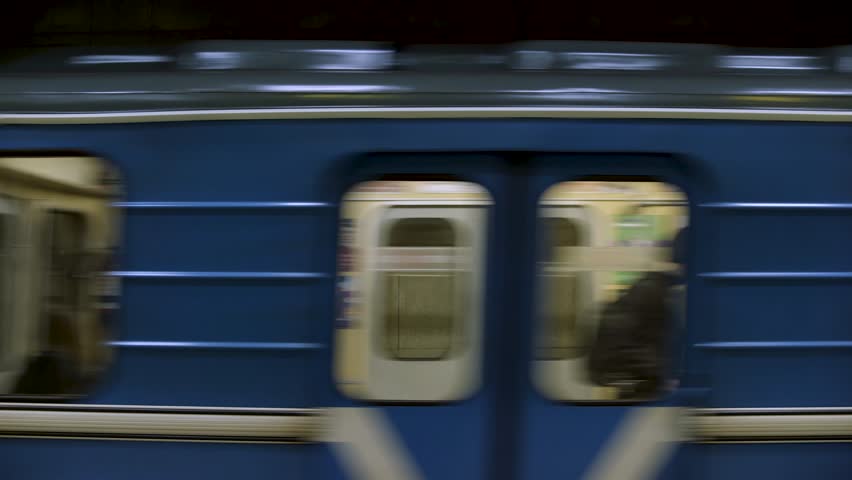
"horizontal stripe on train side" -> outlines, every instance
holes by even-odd
[[[271,409],[146,407],[85,406],[85,408],[40,408],[36,405],[23,407],[0,407],[0,437],[86,438],[90,439],[179,441],[247,442],[304,443],[317,439],[322,429],[322,417],[319,410]]]
[[[309,443],[321,441],[327,428],[335,428],[327,423],[334,418],[332,410],[321,409],[231,408],[40,404],[8,404],[0,406],[0,437],[75,438],[110,440],[132,440],[276,443]],[[852,408],[769,409],[692,409],[683,414],[681,424],[683,441],[699,443],[734,442],[758,443],[763,442],[852,442]],[[671,408],[667,407],[641,407],[646,408]]]
[[[762,409],[702,409],[690,411],[683,424],[687,440],[701,443],[722,442],[742,442],[749,443],[772,442],[843,442],[852,441],[852,408],[816,408],[796,409],[792,408]]]

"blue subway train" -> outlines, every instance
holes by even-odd
[[[0,477],[12,479],[256,478],[418,480],[831,478],[852,477],[852,158],[852,49],[757,50],[707,45],[529,42],[497,47],[424,46],[399,49],[375,43],[206,41],[164,48],[53,50],[7,60],[0,68]]]

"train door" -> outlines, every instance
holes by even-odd
[[[538,239],[531,306],[524,321],[533,328],[528,381],[521,382],[524,390],[519,409],[517,478],[649,479],[668,478],[697,478],[694,463],[685,461],[690,451],[683,434],[682,421],[696,385],[688,374],[691,353],[685,348],[689,323],[686,316],[687,254],[689,215],[688,178],[664,161],[633,158],[583,158],[564,156],[535,158],[530,176],[529,201],[536,203]]]
[[[348,407],[334,410],[332,442],[339,453],[340,478],[487,478],[487,466],[490,395],[482,393],[485,320],[485,291],[492,198],[480,184],[456,181],[374,181],[355,185],[343,199],[340,216],[337,298],[333,369],[338,391],[348,399]]]
[[[682,191],[670,187],[684,182],[665,168],[650,169],[645,178],[599,182],[597,187],[615,191],[585,192],[594,182],[581,182],[579,189],[565,181],[603,174],[599,160],[527,158],[490,169],[491,174],[467,176],[480,181],[378,181],[359,184],[345,195],[340,209],[333,367],[337,395],[327,436],[338,467],[325,478],[378,478],[413,479],[662,478],[673,473],[679,449],[677,380],[683,363],[678,337],[682,320],[674,320],[677,264],[670,258],[673,237],[685,224],[687,203]],[[659,302],[669,323],[661,333],[637,337],[653,339],[653,345],[626,341],[615,334],[611,352],[601,351],[594,341],[604,337],[601,320],[627,291],[646,276],[665,283]],[[628,166],[626,175],[635,175],[636,166]],[[592,373],[590,363],[603,365]]]

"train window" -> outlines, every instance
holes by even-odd
[[[107,272],[117,240],[117,220],[113,205],[119,193],[115,172],[102,160],[84,157],[0,157],[0,195],[15,203],[14,221],[1,222],[0,236],[14,242],[0,249],[0,272],[14,268],[15,282],[4,284],[0,280],[0,307],[4,312],[4,326],[0,346],[5,367],[0,374],[0,401],[34,397],[72,397],[85,394],[103,370],[110,356],[103,298],[108,292],[103,289]]]
[[[345,195],[342,207],[335,373],[340,388],[347,394],[358,398],[382,401],[451,401],[464,397],[478,385],[481,348],[481,293],[486,217],[490,199],[482,187],[462,182],[410,181],[395,182],[377,181],[358,185]]]
[[[50,325],[54,318],[75,317],[84,306],[84,299],[81,294],[84,289],[85,273],[81,270],[84,253],[85,221],[81,213],[61,211],[46,211],[43,233],[44,249],[43,257],[47,261],[44,271],[46,278],[43,301],[44,313],[44,324]],[[48,332],[49,335],[62,335],[56,332]],[[61,341],[70,341],[66,338]]]
[[[383,273],[385,298],[383,313],[385,328],[383,335],[387,353],[394,359],[437,359],[445,357],[450,351],[453,334],[452,327],[455,319],[454,296],[455,273],[451,265],[446,270],[433,272],[415,271],[390,271]],[[448,253],[456,246],[456,237],[452,224],[446,218],[403,218],[392,222],[388,234],[387,247],[431,249],[443,248]]]
[[[547,333],[540,337],[539,358],[558,359],[573,358],[582,354],[582,345],[580,341],[578,320],[582,315],[582,297],[580,289],[587,283],[582,272],[568,272],[554,275],[547,275],[547,281],[543,282],[543,286],[547,291],[544,295],[542,309],[542,321],[545,326],[540,330]],[[559,262],[564,253],[572,248],[585,244],[586,233],[581,219],[564,216],[555,216],[542,217],[543,236],[547,246],[545,252],[550,262]],[[563,213],[578,209],[573,208]]]
[[[13,225],[14,217],[11,203],[0,197],[0,371],[5,371],[8,361],[7,344],[10,340],[10,334],[11,324],[9,320],[12,314],[12,303],[13,293],[11,289],[14,273],[14,262],[13,255],[14,249],[13,240],[14,227]]]
[[[683,320],[685,235],[688,217],[687,200],[681,191],[667,184],[653,181],[577,181],[554,185],[542,197],[540,209],[539,305],[533,378],[542,392],[556,400],[599,402],[650,400],[665,392],[673,383],[675,339]]]

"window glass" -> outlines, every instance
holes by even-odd
[[[0,161],[0,198],[6,199],[15,209],[4,208],[5,200],[0,205],[1,218],[0,225],[0,309],[3,313],[3,328],[0,334],[0,358],[6,359],[0,377],[0,399],[12,400],[31,397],[54,396],[67,397],[85,394],[107,365],[109,335],[103,320],[105,313],[102,287],[117,241],[116,213],[113,206],[121,189],[114,171],[102,160],[84,157],[2,157]]]
[[[548,332],[540,338],[541,343],[539,351],[540,358],[556,359],[577,357],[582,354],[582,344],[580,340],[578,320],[582,313],[581,308],[580,289],[583,283],[583,272],[565,272],[557,275],[547,275],[547,280],[542,284],[547,291],[544,297],[546,302],[542,307],[542,321],[545,325],[541,331]],[[548,256],[547,262],[560,262],[568,249],[582,245],[582,227],[577,219],[561,217],[542,217],[543,236],[547,246],[544,254]]]
[[[385,346],[389,356],[399,359],[438,359],[450,354],[453,325],[458,320],[455,305],[456,275],[451,263],[445,271],[431,271],[412,268],[407,271],[388,271],[383,273],[384,297]],[[456,245],[455,236],[451,222],[444,218],[403,218],[391,222],[386,247],[397,247],[393,252],[403,255],[420,253],[424,255],[446,255],[450,258]]]
[[[9,340],[10,336],[11,323],[9,319],[12,313],[11,287],[13,273],[13,237],[12,218],[10,207],[6,200],[0,197],[0,350],[0,370],[5,370],[7,366],[6,344]]]
[[[86,273],[83,269],[84,265],[84,240],[85,232],[84,217],[79,213],[60,211],[47,212],[44,232],[47,286],[44,297],[46,322],[51,323],[51,318],[77,316],[83,307],[82,291],[85,287]]]
[[[336,375],[341,388],[351,396],[379,400],[422,401],[443,401],[461,398],[477,385],[480,353],[482,264],[484,260],[485,218],[490,201],[486,191],[475,185],[459,182],[413,181],[390,182],[383,181],[359,184],[344,197],[342,210],[337,322]]]
[[[686,197],[677,189],[659,181],[568,181],[550,188],[543,196],[541,203],[538,325],[534,376],[539,387],[548,396],[561,400],[593,401],[644,400],[654,398],[671,387],[676,376],[676,340],[683,321],[684,277],[684,259],[687,219]]]

